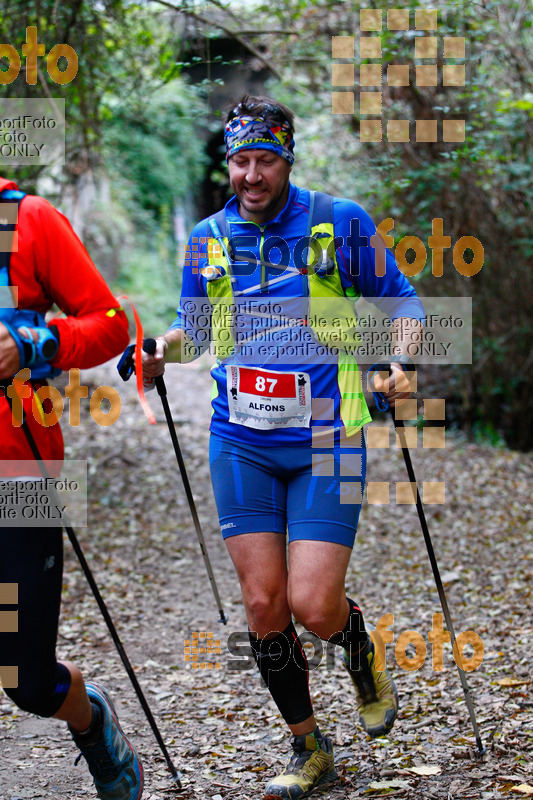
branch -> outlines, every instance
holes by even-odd
[[[307,63],[325,63],[325,59],[321,57],[314,57],[308,56],[310,57],[294,57],[282,59],[282,63],[306,62]]]
[[[259,35],[261,36],[271,34],[281,35],[288,36],[297,35],[297,31],[289,31],[278,29],[271,29],[267,30],[260,30],[262,31],[254,30],[241,30],[238,32],[242,35]]]
[[[239,18],[235,13],[231,11],[229,4],[225,5],[219,0],[208,0],[209,3],[217,8],[222,11],[224,15],[232,19],[238,27],[241,20]]]
[[[219,0],[207,0],[210,3],[220,10],[225,14],[229,15],[238,26],[241,21],[235,13],[230,10],[229,3],[225,5]],[[292,35],[296,32],[281,30],[274,30],[272,29],[264,31],[259,31],[254,29],[252,30],[239,30],[239,35],[260,35],[272,33],[273,34]]]
[[[41,69],[37,61],[37,71],[40,83],[51,104],[59,119],[61,119],[64,126],[67,123],[64,116],[59,110],[55,102],[55,98],[53,97],[47,84]]]
[[[243,47],[260,61],[278,80],[283,80],[280,74],[275,68],[254,46],[243,38],[240,33],[229,29],[220,23],[214,20],[208,19],[197,13],[192,11],[180,8],[165,0],[154,0],[154,2],[171,9],[176,12],[182,14],[208,26],[213,26],[224,32],[231,38],[240,43]]]

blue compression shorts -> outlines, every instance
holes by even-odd
[[[353,547],[363,495],[366,467],[366,452],[363,433],[359,432],[350,438],[336,439],[335,443],[316,439],[312,446],[270,447],[261,448],[241,443],[232,442],[212,433],[210,439],[210,459],[211,475],[223,538],[245,533],[264,532],[289,533],[289,541],[300,539],[332,542]]]

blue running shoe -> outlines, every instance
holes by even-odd
[[[104,688],[94,683],[86,683],[86,689],[90,701],[98,705],[102,711],[102,725],[92,734],[79,736],[70,728],[74,741],[81,752],[76,762],[83,756],[87,762],[90,773],[93,777],[98,797],[102,800],[140,800],[143,788],[143,769],[136,752],[124,734],[118,721],[112,700]]]

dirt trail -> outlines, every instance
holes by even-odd
[[[482,448],[448,433],[445,449],[423,449],[421,432],[413,459],[419,481],[446,481],[446,503],[428,507],[428,519],[457,631],[474,630],[484,643],[483,663],[468,676],[480,727],[490,751],[482,762],[471,759],[473,737],[450,646],[444,648],[443,671],[434,671],[428,634],[440,607],[414,507],[394,503],[394,482],[407,480],[400,450],[369,450],[369,481],[391,482],[391,505],[364,505],[358,536],[347,579],[348,592],[359,600],[371,625],[386,613],[394,614],[394,641],[386,651],[400,691],[401,715],[389,737],[369,742],[358,725],[349,679],[335,660],[324,656],[309,677],[321,727],[334,738],[341,783],[321,796],[331,798],[381,797],[502,799],[512,787],[533,782],[533,705],[531,691],[532,597],[531,457],[506,450]],[[206,797],[215,800],[258,798],[265,783],[287,759],[288,740],[278,714],[245,654],[237,660],[227,649],[227,636],[247,631],[238,585],[219,533],[207,466],[210,378],[206,362],[167,370],[170,400],[213,566],[230,624],[220,626],[157,394],[148,396],[160,424],[149,427],[139,407],[133,383],[120,386],[113,364],[82,374],[82,381],[92,388],[105,383],[120,389],[122,404],[121,418],[110,428],[99,427],[86,411],[79,429],[63,425],[68,457],[89,460],[89,527],[79,530],[79,537],[174,760],[183,773],[184,798]],[[89,678],[103,682],[115,697],[122,723],[139,748],[146,770],[145,800],[165,800],[173,795],[166,767],[70,547],[66,544],[64,599],[58,653],[77,662]],[[76,752],[63,723],[36,719],[16,709],[3,694],[0,698],[0,800],[94,798],[94,789],[84,762],[74,767]],[[417,656],[427,647],[425,662],[415,671],[402,670],[395,661],[395,647],[401,632],[417,631]],[[221,642],[221,654],[200,654],[201,669],[192,669],[184,649],[195,633],[210,633]]]

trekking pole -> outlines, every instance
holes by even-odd
[[[70,523],[67,515],[63,513],[62,524],[67,534],[107,626],[110,634],[143,710],[152,730],[166,762],[176,789],[182,789],[181,779],[182,775],[173,764],[156,722],[121,641],[104,600],[101,594],[82,550],[75,532]],[[55,487],[51,481],[51,477],[41,456],[32,433],[23,417],[22,422],[22,429],[43,477],[46,482],[46,488],[51,493],[53,501],[59,506],[59,499]],[[13,415],[12,401],[4,391],[9,404]]]
[[[197,512],[193,495],[178,440],[176,431],[167,397],[166,385],[163,376],[161,375],[155,378],[155,385],[160,397],[179,468],[194,525],[207,572],[219,614],[219,622],[225,625],[228,619],[223,609],[215,578],[210,561],[205,541]],[[133,370],[133,358],[134,346],[130,345],[126,350],[117,368],[123,380],[128,380]],[[156,348],[156,340],[152,338],[146,338],[143,342],[143,350],[147,353],[152,355]]]
[[[396,431],[398,435],[409,479],[416,492],[416,507],[436,585],[437,590],[447,627],[450,633],[452,647],[467,707],[476,741],[476,749],[474,753],[476,757],[482,757],[486,752],[486,748],[483,744],[477,722],[470,690],[462,664],[462,657],[456,644],[456,638],[454,628],[429,531],[405,435],[405,428],[403,420],[396,418],[394,406],[392,408],[383,393],[372,390],[378,409],[384,411],[389,410]],[[372,389],[371,373],[386,372],[390,377],[391,371],[390,363],[382,363],[372,366],[369,370],[369,382]],[[406,370],[406,365],[401,364],[402,368]],[[414,366],[410,369],[414,371]]]

